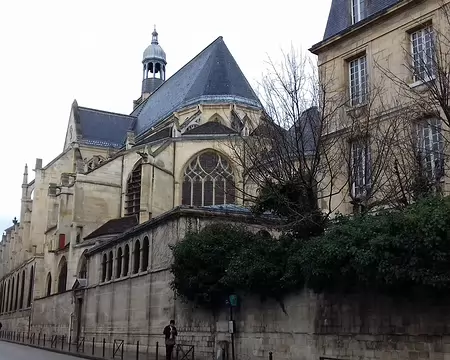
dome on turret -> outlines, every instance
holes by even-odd
[[[146,48],[143,54],[143,62],[145,62],[149,60],[159,60],[165,63],[166,63],[166,54],[165,52],[159,44],[158,41],[158,34],[155,28],[152,34],[152,41],[150,45]]]

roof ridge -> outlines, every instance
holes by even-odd
[[[184,65],[173,74],[165,81],[159,86],[155,89],[155,90],[150,96],[145,99],[143,103],[139,105],[139,106],[143,105],[137,115],[139,115],[142,110],[144,107],[146,102],[148,102],[151,97],[161,88],[166,84],[170,82],[172,78],[173,78],[180,72],[195,60],[200,57],[203,53],[213,45],[220,40],[224,41],[223,40],[223,36],[219,36],[212,42],[202,50],[200,52]]]
[[[79,106],[78,105],[78,109],[89,110],[87,111],[92,111],[109,114],[123,116],[123,117],[127,117],[135,119],[136,117],[136,116],[119,113],[105,110],[96,109],[87,107]]]

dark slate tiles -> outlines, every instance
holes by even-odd
[[[351,13],[351,0],[332,0],[332,1],[323,41],[344,31],[352,26]],[[366,0],[366,19],[400,2],[402,0]]]
[[[111,235],[120,234],[133,227],[137,225],[138,221],[136,216],[129,216],[121,218],[113,219],[108,221],[97,229],[84,238],[86,240],[101,236],[107,235]]]
[[[134,117],[127,115],[112,113],[89,108],[79,107],[78,110],[78,119],[81,131],[81,142],[90,145],[107,147],[120,148],[123,144],[126,138],[127,131],[132,129],[135,119]]]

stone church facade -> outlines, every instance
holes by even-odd
[[[220,36],[166,81],[166,55],[158,41],[156,28],[152,35],[152,42],[144,52],[142,91],[140,97],[133,102],[133,111],[128,115],[81,107],[74,100],[70,113],[63,151],[44,167],[42,159],[36,159],[34,181],[28,182],[29,169],[26,165],[23,178],[20,220],[5,231],[1,245],[0,319],[5,327],[22,331],[35,330],[70,335],[74,338],[81,336],[104,336],[112,341],[117,335],[138,336],[142,343],[153,342],[169,319],[176,316],[176,303],[169,285],[170,244],[182,239],[187,225],[198,226],[209,221],[247,221],[257,226],[261,226],[243,207],[238,192],[243,183],[240,173],[230,159],[229,139],[249,135],[261,118],[263,107]]]

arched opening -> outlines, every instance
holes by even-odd
[[[234,204],[236,199],[235,192],[235,183],[232,169],[228,160],[217,152],[213,151],[207,151],[196,156],[188,165],[185,170],[182,188],[182,204],[192,206],[206,206],[215,205]]]
[[[8,280],[7,291],[7,295],[5,299],[4,310],[6,312],[10,311],[9,310],[9,305],[10,289],[10,280]]]
[[[14,299],[14,295],[15,283],[15,278],[13,277],[12,281],[11,294],[9,307],[9,311],[12,311],[13,309],[14,301],[13,303]]]
[[[108,257],[107,275],[107,279],[109,282],[112,278],[113,270],[113,253],[114,252],[110,251]]]
[[[79,266],[78,274],[78,278],[82,279],[86,279],[87,277],[87,258],[84,253],[83,254],[80,259]]]
[[[0,313],[3,313],[3,303],[4,291],[4,287],[3,282],[0,287]]]
[[[140,243],[138,239],[135,243],[134,252],[134,259],[133,274],[135,274],[139,272],[140,264]]]
[[[23,309],[24,305],[24,299],[25,281],[25,276],[26,274],[24,269],[22,272],[22,280],[21,284],[20,297],[19,308],[22,309]]]
[[[20,274],[18,274],[17,277],[16,290],[15,294],[14,307],[15,312],[18,308],[19,289],[20,281]]]
[[[116,278],[120,278],[122,274],[122,260],[123,258],[122,249],[120,246],[117,251],[117,255],[116,262],[117,260],[116,274]]]
[[[129,246],[127,243],[125,246],[124,253],[124,257],[123,272],[123,276],[127,276],[129,272],[129,267],[130,253]]]
[[[141,270],[146,272],[149,264],[149,241],[148,237],[145,237],[143,241],[142,254],[142,266]]]
[[[49,272],[47,276],[46,283],[46,296],[50,296],[51,295],[52,279],[51,272]]]
[[[28,296],[27,307],[31,307],[33,294],[34,284],[34,266],[32,266],[30,270],[30,276]]]
[[[58,277],[58,293],[62,293],[66,291],[67,285],[67,262],[65,258],[66,257],[63,257],[60,262]]]
[[[106,281],[107,267],[107,256],[105,253],[102,258],[102,269],[101,282],[105,282]]]
[[[139,217],[140,208],[141,192],[141,173],[142,167],[141,163],[138,163],[133,170],[127,182],[126,192],[125,209],[125,216],[136,215]]]

